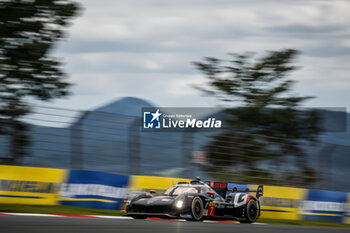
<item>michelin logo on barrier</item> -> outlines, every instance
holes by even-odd
[[[302,207],[304,212],[309,212],[313,211],[320,212],[344,212],[346,209],[346,205],[345,203],[337,202],[316,201],[309,201],[307,200],[303,202],[303,206]]]
[[[67,184],[62,184],[62,188],[60,194],[62,198],[73,198],[77,196],[83,195],[92,196],[99,196],[113,198],[122,198],[126,197],[126,190],[125,188],[121,188],[104,185],[94,184],[69,184],[65,183]]]
[[[316,201],[303,200],[293,199],[284,198],[280,198],[262,197],[261,202],[262,206],[272,206],[276,207],[293,208],[297,208],[301,209],[304,213],[319,212],[344,212],[346,208],[346,204],[341,202]]]
[[[186,109],[176,108],[176,110],[168,108],[164,110],[171,109],[171,111],[177,111],[180,113],[174,113],[170,114],[164,113],[159,109],[149,110],[147,107],[147,110],[143,109],[142,113],[143,125],[142,129],[186,129],[190,128],[197,129],[213,129],[222,127],[222,121],[214,118],[215,117],[209,117],[205,119],[201,119],[193,115],[196,115],[196,108],[190,109]],[[186,113],[189,111],[194,113]]]
[[[0,180],[0,191],[20,192],[24,192],[45,193],[56,193],[56,190],[59,190],[59,183],[45,182],[28,181],[10,180]]]
[[[268,197],[264,197],[260,199],[262,207],[263,206],[271,206],[276,207],[293,208],[298,208],[302,206],[302,200],[296,199],[284,198]]]
[[[66,205],[70,205],[84,207],[107,209],[118,209],[127,195],[127,188],[129,181],[129,176],[119,175],[104,172],[81,170],[70,170],[68,178],[66,183],[62,184],[60,193],[61,199],[61,204]]]

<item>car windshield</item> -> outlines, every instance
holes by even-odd
[[[185,187],[177,186],[173,186],[169,188],[164,194],[166,195],[175,196],[185,193],[198,193],[198,190],[196,188],[192,187],[188,187],[184,186]]]

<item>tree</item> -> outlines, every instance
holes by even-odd
[[[301,170],[305,162],[301,141],[315,141],[319,130],[319,117],[315,111],[301,111],[297,109],[302,103],[313,97],[307,96],[296,96],[292,91],[292,86],[296,82],[288,78],[288,74],[297,68],[291,64],[298,53],[296,50],[288,49],[285,50],[268,52],[262,58],[255,58],[253,53],[239,54],[229,54],[231,59],[227,61],[215,58],[205,58],[203,62],[194,62],[196,68],[205,74],[208,81],[206,87],[196,87],[204,92],[230,104],[226,112],[226,129],[214,136],[207,147],[210,155],[210,161],[213,166],[208,168],[210,173],[218,166],[228,168],[222,172],[234,177],[233,166],[238,174],[243,174],[243,181],[250,181],[272,183],[279,178],[267,168],[267,160],[271,163],[280,163],[285,155],[294,155],[298,166]]]
[[[21,117],[29,113],[31,109],[29,102],[30,98],[35,98],[44,101],[65,96],[69,94],[69,88],[70,84],[66,81],[66,75],[62,70],[60,61],[49,54],[52,51],[54,44],[64,37],[64,29],[68,24],[70,19],[77,14],[79,8],[77,4],[68,0],[53,0],[49,1],[45,0],[1,0],[0,3],[0,134],[5,134],[10,136],[11,140],[9,163],[14,163],[22,156],[26,154],[25,147],[30,143],[26,125],[21,121]]]

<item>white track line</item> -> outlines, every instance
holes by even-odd
[[[30,216],[45,217],[64,217],[64,216],[52,214],[44,214],[28,213],[11,213],[4,212],[0,213],[0,214],[7,215],[23,216]]]

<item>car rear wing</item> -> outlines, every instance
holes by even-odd
[[[234,193],[235,192],[254,192],[256,193],[256,197],[258,198],[262,196],[263,196],[263,186],[261,185],[259,185],[256,190],[252,190],[248,188],[244,189],[237,189],[237,187],[233,187],[232,189],[228,189],[227,191],[230,191]]]
[[[231,193],[238,192],[254,192],[256,193],[256,197],[258,198],[262,196],[263,196],[263,186],[261,185],[258,186],[256,190],[244,189],[238,189],[235,185],[232,189],[228,189],[228,182],[222,182],[206,181],[205,183],[209,185],[214,191],[224,198],[226,198],[227,191],[228,192],[233,192]]]

